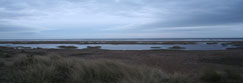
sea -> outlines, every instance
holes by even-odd
[[[90,38],[88,39],[0,39],[0,41],[243,41],[243,38],[96,38],[90,39]]]
[[[243,46],[225,45],[223,44],[229,43],[233,41],[243,41],[243,38],[112,38],[108,39],[0,39],[0,42],[3,41],[163,41],[195,41],[198,43],[194,44],[185,44],[187,45],[179,44],[173,44],[169,45],[165,44],[123,44],[118,45],[114,44],[2,44],[0,43],[0,46],[11,47],[27,47],[36,48],[55,49],[62,49],[58,47],[61,46],[74,46],[78,48],[76,49],[85,49],[89,46],[99,46],[102,48],[100,49],[113,50],[226,50],[230,48],[242,48]],[[185,49],[170,49],[174,47],[174,46],[178,46],[183,48]],[[206,43],[211,41],[217,41],[217,43],[215,44],[208,44]]]

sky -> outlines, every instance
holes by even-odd
[[[231,38],[229,37],[238,38],[243,38],[243,0],[0,0],[0,39],[63,39],[86,38]]]

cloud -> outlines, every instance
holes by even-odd
[[[57,34],[64,34],[66,30],[69,33],[76,33],[71,36],[96,33],[97,35],[101,35],[108,36],[104,33],[116,34],[111,32],[122,33],[126,33],[131,35],[136,34],[144,34],[146,37],[154,35],[159,36],[151,33],[165,32],[169,34],[174,34],[180,32],[187,32],[196,31],[200,32],[201,31],[206,33],[206,31],[213,28],[216,29],[215,30],[221,27],[212,27],[214,26],[220,26],[237,25],[243,23],[243,13],[242,8],[243,0],[185,0],[187,1],[179,0],[0,0],[0,27],[1,33],[6,33],[5,36],[9,32],[13,33],[24,32],[34,32],[40,35],[40,36],[46,34],[58,36]],[[232,28],[232,31],[240,30],[241,26],[236,28]],[[199,36],[203,34],[198,34]]]
[[[15,32],[13,33],[27,32],[33,32],[36,30],[34,29],[29,27],[18,25],[11,24],[5,23],[0,23],[0,33],[11,33]]]
[[[232,24],[243,23],[243,14],[242,7],[243,1],[238,0],[230,1],[226,0],[214,1],[207,0],[201,1],[196,0],[198,1],[184,2],[180,2],[182,3],[176,2],[178,3],[174,5],[174,4],[164,7],[164,9],[167,9],[169,13],[165,14],[164,15],[162,10],[161,12],[163,13],[158,13],[160,15],[157,15],[156,21],[147,24],[136,26],[138,27],[149,28],[147,29],[156,28],[165,28],[172,27],[170,28],[177,27],[187,27],[198,26],[223,25]]]

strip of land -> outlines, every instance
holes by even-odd
[[[210,41],[0,41],[0,44],[196,44],[198,42],[208,42],[208,44],[213,44],[219,42],[228,42],[226,41],[212,41],[214,42]],[[243,44],[243,41],[231,41],[233,42],[229,42],[226,44]]]
[[[16,82],[16,81],[25,82],[36,82],[36,80],[42,79],[43,82],[47,82],[51,81],[68,83],[65,79],[73,81],[83,82],[87,82],[98,83],[94,81],[98,81],[110,83],[119,81],[120,82],[125,80],[130,82],[134,81],[139,80],[140,83],[169,83],[213,83],[242,83],[243,67],[243,50],[201,51],[191,51],[169,50],[126,50],[128,51],[120,50],[113,50],[91,49],[21,49],[16,49],[8,47],[0,47],[1,54],[0,71],[1,75],[0,77],[0,81],[5,82],[10,80]],[[52,75],[64,76],[59,78],[60,77],[56,78]],[[18,76],[13,78],[6,76]],[[20,79],[19,76],[20,76],[24,75],[24,77]],[[130,76],[136,78],[125,78]],[[74,80],[77,78],[81,79],[83,80]],[[43,71],[43,74],[39,73]],[[39,78],[39,76],[43,78]]]

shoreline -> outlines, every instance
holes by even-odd
[[[243,41],[234,41],[230,42],[214,41],[0,41],[0,46],[10,47],[14,47],[17,49],[30,49],[41,48],[45,49],[54,48],[58,48],[61,46],[65,47],[70,46],[73,48],[78,49],[84,49],[89,47],[90,46],[100,46],[101,49],[116,50],[219,50],[238,49],[242,49],[243,47]]]
[[[0,41],[0,44],[196,44],[198,42],[226,42],[234,44],[234,43],[243,44],[243,41]]]

